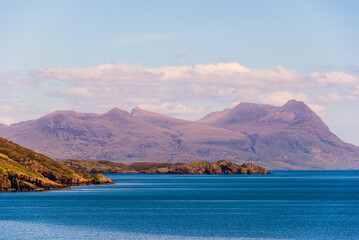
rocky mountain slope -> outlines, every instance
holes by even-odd
[[[0,127],[0,136],[59,160],[64,159],[108,160],[129,163],[141,161],[160,162],[170,162],[215,161],[219,159],[226,159],[235,163],[251,162],[272,169],[359,169],[359,147],[344,142],[334,135],[320,118],[307,106],[301,102],[292,100],[281,107],[277,107],[261,104],[241,103],[232,109],[212,113],[197,121],[189,121],[174,118],[136,108],[131,113],[115,108],[104,114],[80,113],[69,111],[57,111],[38,119],[11,125]]]
[[[87,173],[77,169],[65,166],[54,160],[13,143],[0,137],[0,192],[5,191],[35,191],[61,189],[69,189],[69,186],[74,185],[103,184],[109,184],[114,182],[100,174],[94,174],[91,176]]]
[[[241,165],[238,165],[229,161],[221,160],[213,163],[204,161],[200,161],[188,163],[165,163],[141,162],[133,163],[129,165],[107,161],[72,160],[62,160],[61,163],[67,166],[73,167],[89,173],[128,173],[135,174],[139,173],[146,174],[176,174],[183,175],[194,174],[199,175],[208,174],[270,174],[264,167],[258,166],[251,163],[245,163]]]

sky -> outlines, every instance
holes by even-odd
[[[196,120],[211,112],[233,107],[240,102],[264,103],[279,106],[292,99],[303,101],[320,116],[333,132],[347,142],[359,145],[359,13],[359,1],[299,0],[207,1],[144,1],[42,0],[23,1],[1,0],[0,8],[0,123],[9,124],[37,118],[56,110],[68,110],[103,113],[115,107],[130,111],[137,107],[175,117]]]

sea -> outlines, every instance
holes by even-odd
[[[109,174],[105,175],[118,182],[113,185],[76,186],[71,190],[38,192],[0,193],[0,239],[140,239],[176,239],[180,240],[225,239],[242,239],[246,240],[259,239],[359,239],[359,171],[273,171],[273,175],[152,175]]]

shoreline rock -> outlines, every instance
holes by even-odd
[[[239,165],[229,161],[221,160],[216,162],[198,161],[187,163],[165,163],[143,162],[138,162],[128,165],[121,163],[117,163],[109,161],[100,161],[78,160],[62,160],[61,163],[67,166],[73,167],[89,173],[122,174],[160,174],[183,175],[206,175],[219,174],[223,175],[232,174],[271,174],[266,168],[250,163],[246,163]]]
[[[71,186],[97,184],[113,184],[115,182],[101,174],[90,174],[71,167],[65,166],[62,164],[43,155],[22,147],[5,139],[0,138],[0,192],[27,191],[35,191],[58,190],[71,189]]]

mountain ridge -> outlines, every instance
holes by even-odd
[[[118,108],[114,108],[102,114],[86,113],[77,113],[73,111],[57,111],[44,116],[38,119],[27,121],[20,124],[0,127],[0,135],[24,146],[45,154],[58,160],[67,159],[107,160],[128,163],[142,161],[169,162],[213,161],[224,159],[237,163],[251,162],[272,169],[359,169],[359,147],[346,143],[333,134],[322,120],[303,102],[292,100],[280,107],[263,104],[241,103],[233,108],[211,113],[196,121],[178,119],[160,114],[136,108],[129,112]]]

